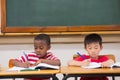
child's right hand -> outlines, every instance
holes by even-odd
[[[21,62],[20,62],[14,59],[13,62],[14,67],[15,66],[27,68],[30,67],[30,63],[28,62],[23,62],[25,63]]]
[[[30,63],[29,62],[25,62],[21,65],[25,68],[26,68],[30,67]]]
[[[72,60],[68,61],[68,65],[71,66],[88,66],[90,63],[90,59],[86,59],[82,61],[78,61]]]
[[[82,66],[88,66],[90,63],[90,59],[86,59],[82,61]]]

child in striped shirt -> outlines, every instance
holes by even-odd
[[[34,38],[34,50],[36,51],[29,53],[25,54],[27,55],[22,55],[21,57],[14,59],[13,64],[15,65],[13,66],[23,67],[27,68],[31,66],[35,66],[39,64],[40,63],[47,63],[48,64],[60,66],[61,62],[60,64],[60,60],[52,53],[47,51],[51,48],[51,43],[49,35],[45,34],[40,34],[38,35]],[[49,80],[48,76],[46,79],[46,77],[44,78],[34,78],[32,77],[28,79],[23,79],[26,80]]]

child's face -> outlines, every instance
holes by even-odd
[[[99,42],[95,42],[93,43],[87,44],[85,50],[86,48],[86,50],[91,58],[96,59],[98,59],[99,54],[102,49],[102,46],[100,46]]]
[[[51,48],[49,47],[51,46],[47,45],[46,41],[40,40],[34,40],[34,46],[35,52],[39,58],[40,58],[46,55],[47,51],[48,50]]]

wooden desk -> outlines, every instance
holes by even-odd
[[[62,67],[61,68],[61,73],[65,75],[64,76],[62,80],[68,80],[66,79],[70,77],[74,77],[87,76],[120,76],[120,68],[105,68],[91,69],[86,69],[78,67],[74,67],[70,66],[72,67],[68,66],[64,66]]]
[[[2,70],[4,71],[0,71],[0,79],[5,78],[27,78],[32,77],[36,78],[45,77],[50,77],[54,80],[58,80],[58,77],[57,79],[56,74],[60,72],[60,70],[45,70],[31,71],[10,71]]]

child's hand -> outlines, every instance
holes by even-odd
[[[40,63],[42,63],[42,59],[39,60],[34,64],[31,66],[35,66],[39,64]]]
[[[68,61],[68,65],[71,66],[88,66],[90,63],[90,59],[87,59],[82,61],[78,61],[72,60]]]
[[[86,60],[82,61],[82,66],[88,66],[90,63],[90,59],[84,59]]]
[[[101,66],[104,67],[110,67],[114,62],[114,61],[110,59],[111,60],[104,61],[106,62],[102,62]]]
[[[21,65],[25,68],[26,68],[30,67],[30,63],[29,62],[25,62]]]
[[[106,62],[102,62],[101,65],[103,67],[110,67],[110,64]]]
[[[13,59],[13,65],[15,66],[27,68],[30,67],[30,63],[28,62],[23,62],[25,63],[21,62],[17,61],[18,60]]]

